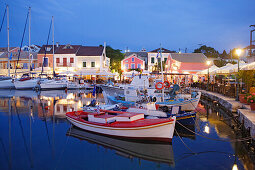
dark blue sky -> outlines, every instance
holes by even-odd
[[[36,44],[41,45],[46,43],[51,16],[55,16],[55,40],[63,44],[69,43],[73,44],[90,45],[100,45],[105,41],[114,48],[118,48],[123,50],[127,47],[132,51],[137,51],[144,47],[149,51],[159,47],[160,42],[164,48],[172,50],[184,49],[187,48],[190,53],[201,44],[209,45],[220,51],[224,49],[228,50],[231,48],[249,46],[249,25],[255,24],[255,0],[22,0],[2,0],[0,3],[0,19],[2,20],[5,6],[8,2],[10,9],[10,46],[19,46],[21,39],[28,7],[32,6],[32,13],[31,38],[32,44]],[[0,36],[0,46],[7,46],[6,33],[6,22]],[[28,31],[24,42],[28,44]]]

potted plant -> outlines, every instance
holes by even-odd
[[[247,96],[247,100],[250,105],[252,111],[254,111],[255,109],[255,93],[253,93]]]
[[[245,94],[245,90],[243,88],[240,94],[239,92],[239,101],[242,103],[247,104],[247,98],[245,98],[247,94]]]

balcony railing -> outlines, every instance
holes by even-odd
[[[56,66],[59,67],[74,67],[74,63],[56,63]]]

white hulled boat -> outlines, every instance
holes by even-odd
[[[12,78],[10,77],[1,76],[0,79],[0,89],[4,89],[15,88],[15,86],[14,86]]]
[[[37,78],[33,78],[28,75],[29,74],[24,74],[20,79],[16,79],[14,82],[14,85],[16,89],[34,89],[39,87],[39,80],[41,79]]]
[[[66,89],[67,87],[68,82],[67,80],[55,79],[50,80],[46,79],[44,79],[40,81],[40,89],[43,90],[58,89]]]

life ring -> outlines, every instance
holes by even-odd
[[[162,82],[158,82],[158,84],[157,82],[155,86],[156,88],[156,89],[160,90],[164,88],[164,84]],[[160,83],[162,87],[160,89],[158,86]]]
[[[164,86],[165,88],[169,88],[170,86],[170,82],[168,81],[164,81]],[[167,85],[166,86],[166,84],[167,84]]]

